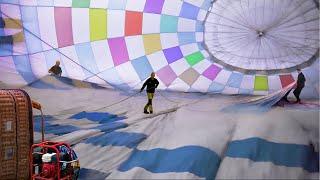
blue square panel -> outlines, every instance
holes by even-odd
[[[143,80],[144,80],[150,76],[151,72],[153,72],[153,70],[146,56],[144,56],[139,58],[138,58],[131,61],[132,64],[135,69],[135,70],[139,76],[140,79]]]
[[[180,13],[180,17],[191,19],[192,19],[196,20],[197,19],[200,8],[191,4],[184,2],[181,9]]]

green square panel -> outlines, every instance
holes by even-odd
[[[73,0],[72,5],[72,7],[81,8],[88,8],[90,5],[90,0]]]
[[[201,52],[197,52],[192,54],[191,54],[185,57],[190,66],[192,66],[196,64],[202,60],[204,59],[204,57],[202,53]]]
[[[254,90],[259,91],[268,91],[268,77],[266,76],[255,76],[254,89]]]
[[[178,18],[179,17],[174,16],[162,15],[161,18],[161,33],[170,33],[177,32]]]

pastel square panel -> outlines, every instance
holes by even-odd
[[[143,39],[145,51],[147,55],[148,55],[161,50],[162,49],[160,39],[160,35],[158,34],[146,34],[148,35],[143,35]]]
[[[178,21],[178,32],[195,32],[196,28],[196,23],[197,21],[189,19],[181,18],[179,18]]]
[[[127,46],[129,57],[130,60],[135,59],[139,57],[144,56],[146,54],[145,52],[143,40],[142,36],[141,35],[139,36],[129,36],[125,37],[125,39]]]
[[[200,74],[204,74],[202,73],[209,68],[212,64],[212,61],[207,59],[205,59],[201,61],[192,67]],[[215,65],[217,65],[216,63]]]
[[[254,86],[254,90],[257,91],[268,91],[268,78],[267,76],[257,75],[255,77]]]
[[[139,76],[142,81],[148,78],[153,71],[153,70],[146,56],[145,56],[138,58],[131,61],[132,64],[135,69],[135,70]]]
[[[204,57],[201,52],[196,52],[194,53],[189,55],[185,57],[188,63],[192,66],[196,64],[202,60],[204,59]]]
[[[137,35],[141,35],[142,33],[142,25],[143,13],[140,12],[126,11],[125,28],[125,34],[126,36]]]
[[[74,46],[76,50],[78,58],[79,61],[82,66],[86,68],[84,69],[83,67],[83,70],[86,76],[86,78],[92,76],[97,73],[99,72],[99,70],[95,61],[95,58],[92,51],[91,44],[90,42],[86,43],[77,44]]]
[[[207,92],[207,91],[209,87],[212,83],[212,81],[202,76],[201,76],[193,83],[194,84],[190,87],[198,91],[203,92]]]
[[[177,32],[178,17],[174,16],[162,15],[161,18],[161,33],[164,33]]]
[[[134,68],[131,63],[132,62],[126,62],[116,67],[116,69],[119,75],[123,82],[129,85],[129,86],[133,86],[139,82],[140,82],[140,79]]]
[[[108,38],[111,38],[120,37],[124,36],[125,32],[125,11],[119,10],[108,10],[108,22],[107,20],[108,26]]]
[[[37,0],[37,5],[40,6],[48,6],[46,7],[50,6],[54,6],[54,0],[47,0],[45,1],[41,0]]]
[[[234,73],[236,72],[232,73],[230,77],[229,78],[227,85],[231,87],[238,88],[240,87],[243,75],[240,73]]]
[[[166,86],[168,87],[176,78],[177,77],[173,70],[172,70],[170,66],[166,66],[155,73],[157,74],[157,75]]]
[[[182,1],[170,0],[165,0],[162,10],[162,14],[177,16],[179,16],[181,8],[183,3]]]
[[[159,70],[167,65],[168,65],[168,64],[162,51],[159,51],[157,52],[147,56],[148,60],[149,58],[149,63],[150,63],[154,71],[158,71]]]
[[[106,80],[109,84],[118,86],[123,84],[122,79],[119,75],[116,69],[115,68],[111,68],[106,70],[102,72],[101,72],[99,76]]]
[[[202,5],[201,8],[205,10],[207,10],[212,6],[211,2],[213,1],[210,0],[204,0]]]
[[[179,46],[175,46],[177,47],[167,48],[169,49],[164,49],[163,51],[167,60],[169,64],[175,62],[177,60],[182,58],[183,56],[181,50]]]
[[[128,53],[125,41],[123,37],[118,37],[120,38],[112,38],[108,39],[108,43],[111,51],[111,53],[115,66],[119,65],[128,61],[129,59]]]
[[[103,71],[109,68],[114,67],[113,59],[109,48],[108,41],[106,40],[99,40],[101,41],[97,41],[91,42],[91,44],[92,50],[97,64],[99,71]]]
[[[193,43],[197,42],[196,41],[196,34],[193,32],[185,32],[183,33],[178,33],[179,43],[181,45]]]
[[[197,21],[196,24],[196,32],[204,32],[204,23],[201,21]]]
[[[90,8],[99,8],[106,9],[108,8],[108,4],[109,0],[91,0],[90,3]]]
[[[201,75],[198,73],[193,68],[189,68],[189,69],[185,71],[180,75],[179,74],[179,78],[183,80],[186,83],[191,86],[198,78]]]
[[[87,42],[91,41],[90,40],[90,26],[89,21],[90,23],[89,16],[89,9],[87,8],[72,8],[72,19],[73,35],[73,39],[75,44]]]
[[[160,14],[162,10],[164,2],[164,0],[146,0],[146,3],[144,8],[144,12],[151,13]]]
[[[210,66],[210,67],[203,72],[203,75],[209,79],[213,81],[217,76],[221,70],[221,68],[213,64]]]
[[[232,72],[224,69],[222,69],[218,74],[215,79],[214,81],[221,84],[226,85],[230,76],[231,76]]]
[[[90,4],[90,0],[73,0],[72,3],[72,7],[77,8],[88,8]]]
[[[282,89],[282,86],[279,75],[269,75],[268,77],[268,81],[269,91],[276,91]]]
[[[291,74],[286,74],[288,75],[280,75],[281,85],[282,83],[282,88],[285,88],[286,87],[295,81]]]
[[[243,80],[242,80],[240,88],[243,89],[254,89],[254,76],[252,75],[244,75],[243,78]]]
[[[211,82],[213,83],[209,86],[208,91],[209,92],[216,93],[220,93],[224,90],[225,86],[225,85],[215,82]]]
[[[197,19],[197,18],[199,11],[200,8],[191,4],[184,2],[182,5],[182,7],[180,12],[180,16],[185,18],[192,19]]]
[[[133,0],[128,0],[126,6],[126,10],[133,11],[143,12],[144,6],[145,6],[146,0],[137,0],[131,1]]]
[[[93,41],[105,39],[107,38],[107,10],[103,9],[91,9],[89,10],[90,22],[90,40]]]
[[[182,59],[176,61],[170,64],[170,65],[175,73],[179,76],[180,75],[184,72],[189,68],[190,68],[190,66],[183,57]]]
[[[143,34],[160,33],[160,22],[161,16],[158,14],[143,13],[143,19],[142,30]]]
[[[124,10],[126,6],[126,1],[128,0],[109,0],[108,9],[111,9]]]
[[[179,45],[177,33],[161,33],[160,35],[162,47],[163,48],[167,49],[166,48],[174,47]]]
[[[59,8],[55,7],[54,11],[55,23],[56,30],[58,42],[58,46],[61,47],[63,47],[73,45],[72,23],[71,12],[71,8],[62,8],[64,7]]]

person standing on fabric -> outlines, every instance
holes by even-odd
[[[49,69],[48,73],[50,73],[52,75],[61,76],[62,72],[60,65],[60,61],[56,61],[56,64]]]
[[[159,81],[155,78],[155,74],[153,71],[150,76],[151,77],[147,79],[143,85],[140,91],[141,93],[146,86],[147,86],[146,92],[147,92],[148,103],[145,105],[144,109],[144,113],[147,114],[151,114],[153,113],[152,100],[154,96],[155,90],[158,86],[159,85]]]
[[[297,100],[296,99],[296,103],[301,103],[300,95],[303,88],[304,88],[306,80],[304,75],[301,70],[302,69],[297,69],[298,73],[298,79],[297,77],[296,87],[294,91],[293,92],[293,93],[295,96]],[[292,89],[288,91],[283,98],[285,101],[289,102],[287,98],[288,94],[290,93]]]

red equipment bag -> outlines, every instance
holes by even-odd
[[[29,158],[30,148],[33,143],[33,127],[32,110],[32,106],[30,98],[26,92],[22,90],[0,90],[0,154],[0,179],[4,178],[7,179],[30,179],[29,168]]]

